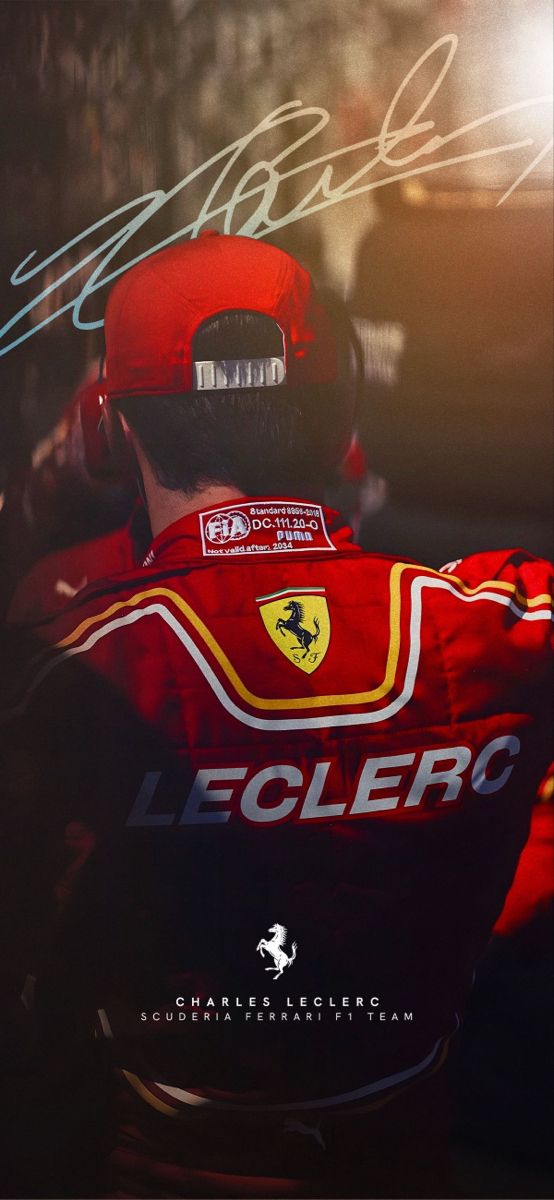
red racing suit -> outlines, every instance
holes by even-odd
[[[72,1011],[109,1040],[115,1063],[130,1087],[161,1113],[323,1113],[377,1105],[437,1068],[445,1052],[527,837],[531,804],[551,756],[544,725],[550,675],[552,577],[548,565],[519,550],[476,555],[440,571],[359,551],[336,514],[302,500],[273,498],[236,501],[180,519],[155,539],[143,567],[83,591],[59,618],[43,627],[24,674],[19,673],[4,707],[9,774],[25,797],[38,789],[35,821],[14,826],[13,845],[41,866],[24,886],[35,893],[33,945],[14,927],[14,979],[38,975],[42,1007],[56,1028],[54,1013]]]

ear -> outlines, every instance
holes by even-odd
[[[119,479],[133,480],[145,506],[148,507],[147,493],[148,489],[148,481],[152,479],[152,469],[137,437],[133,430],[129,425],[124,415],[115,408],[108,405],[106,412],[106,428],[113,463]]]
[[[120,427],[112,430],[110,435],[114,440],[116,451],[121,461],[124,455],[127,466],[132,468],[133,473],[143,476],[145,469],[149,469],[148,461],[139,440],[122,413],[114,410],[111,417],[113,423],[118,422]]]

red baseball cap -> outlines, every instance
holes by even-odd
[[[310,275],[290,255],[264,241],[207,231],[198,238],[149,256],[122,276],[110,293],[105,318],[108,399],[137,395],[167,395],[227,388],[284,385],[296,387],[337,382],[339,357],[330,319],[318,299]],[[275,320],[283,336],[283,357],[201,363],[194,361],[193,339],[200,326],[211,317],[230,310],[245,310],[262,314]]]

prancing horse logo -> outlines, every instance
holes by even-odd
[[[275,924],[270,927],[268,932],[274,936],[269,940],[262,938],[259,942],[256,948],[263,958],[266,952],[274,958],[274,963],[273,967],[265,967],[266,971],[275,971],[274,980],[281,976],[285,967],[290,966],[296,957],[297,943],[293,941],[290,956],[282,949],[287,937],[287,929],[283,926],[279,924]]]
[[[284,611],[291,611],[291,617],[287,620],[279,618],[276,624],[276,629],[283,634],[289,630],[298,640],[298,645],[304,652],[301,657],[306,658],[312,642],[317,642],[320,632],[320,625],[316,615],[313,620],[315,631],[313,634],[306,628],[300,624],[304,617],[304,609],[301,603],[292,599],[289,603],[284,605]]]
[[[306,673],[311,674],[322,662],[328,649],[330,638],[330,620],[324,587],[312,587],[296,591],[290,589],[257,599],[259,610],[266,630],[274,643],[289,661]]]

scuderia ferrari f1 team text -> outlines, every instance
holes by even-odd
[[[332,1020],[336,1022],[351,1022],[356,1018],[379,1024],[393,1022],[413,1022],[414,1012],[401,1009],[388,1011],[384,1009],[379,996],[289,996],[277,998],[249,996],[244,997],[223,995],[203,998],[196,996],[189,997],[177,996],[173,1006],[140,1013],[141,1023],[179,1022],[228,1022],[239,1019],[247,1023],[253,1020],[257,1022],[278,1022],[297,1021],[318,1022]]]

